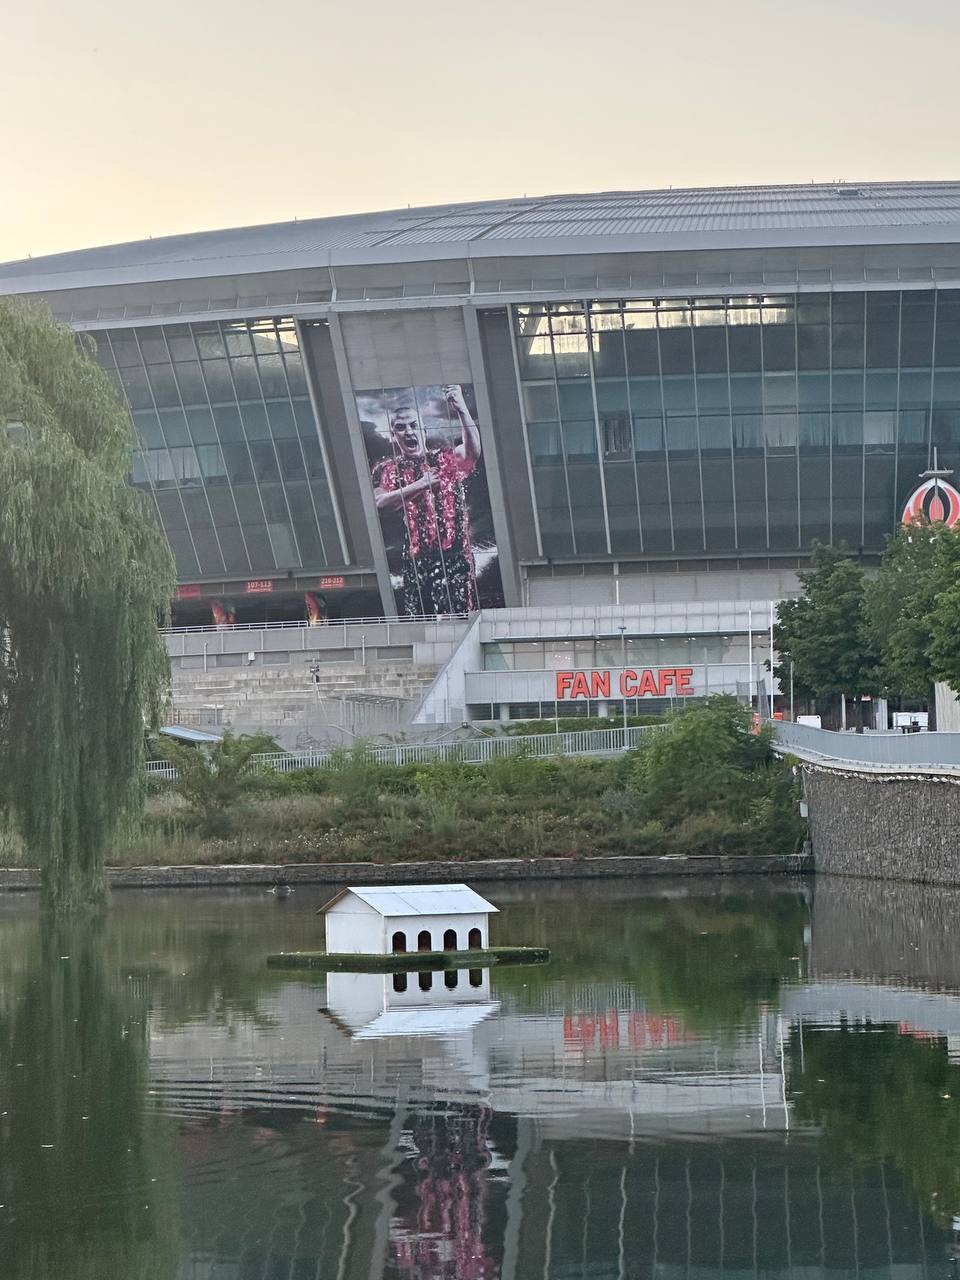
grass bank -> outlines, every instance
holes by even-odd
[[[181,775],[179,784],[153,783],[142,819],[130,824],[109,862],[119,866],[256,862],[278,865],[297,862],[456,860],[550,856],[793,853],[804,837],[793,771],[773,754],[767,733],[753,734],[749,714],[730,700],[716,699],[680,713],[639,749],[614,759],[512,757],[474,766],[453,761],[400,767],[374,764],[358,749],[338,757],[332,767],[280,775],[255,766],[248,758],[259,743],[229,738],[207,758],[186,747],[170,748]]]

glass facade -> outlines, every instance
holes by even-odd
[[[514,308],[514,329],[528,450],[544,555],[553,556],[799,552],[818,540],[879,553],[936,445],[946,466],[960,466],[960,290],[892,291],[521,305]]]
[[[289,320],[211,322],[113,330],[96,333],[98,360],[112,377],[129,406],[139,446],[133,458],[132,483],[150,494],[176,559],[179,578],[189,581],[199,578],[269,576],[278,573],[319,570],[346,563],[330,486],[294,323]]]
[[[747,637],[740,635],[673,635],[664,637],[583,637],[575,639],[499,641],[484,643],[482,647],[482,670],[519,670],[612,669],[625,666],[637,667],[747,663],[749,650]]]

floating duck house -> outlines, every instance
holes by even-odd
[[[326,952],[344,954],[379,954],[486,949],[489,944],[488,917],[499,910],[465,884],[346,887],[321,909],[325,922]]]

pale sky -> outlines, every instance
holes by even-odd
[[[953,0],[538,0],[82,0],[4,0],[1,27],[3,107],[0,117],[0,260],[180,232],[440,202],[562,192],[758,182],[960,178],[960,4]]]

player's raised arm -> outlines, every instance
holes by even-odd
[[[463,433],[461,444],[457,446],[455,451],[459,457],[471,462],[479,460],[481,453],[480,431],[467,406],[461,384],[448,384],[442,389],[447,403],[460,420]]]

